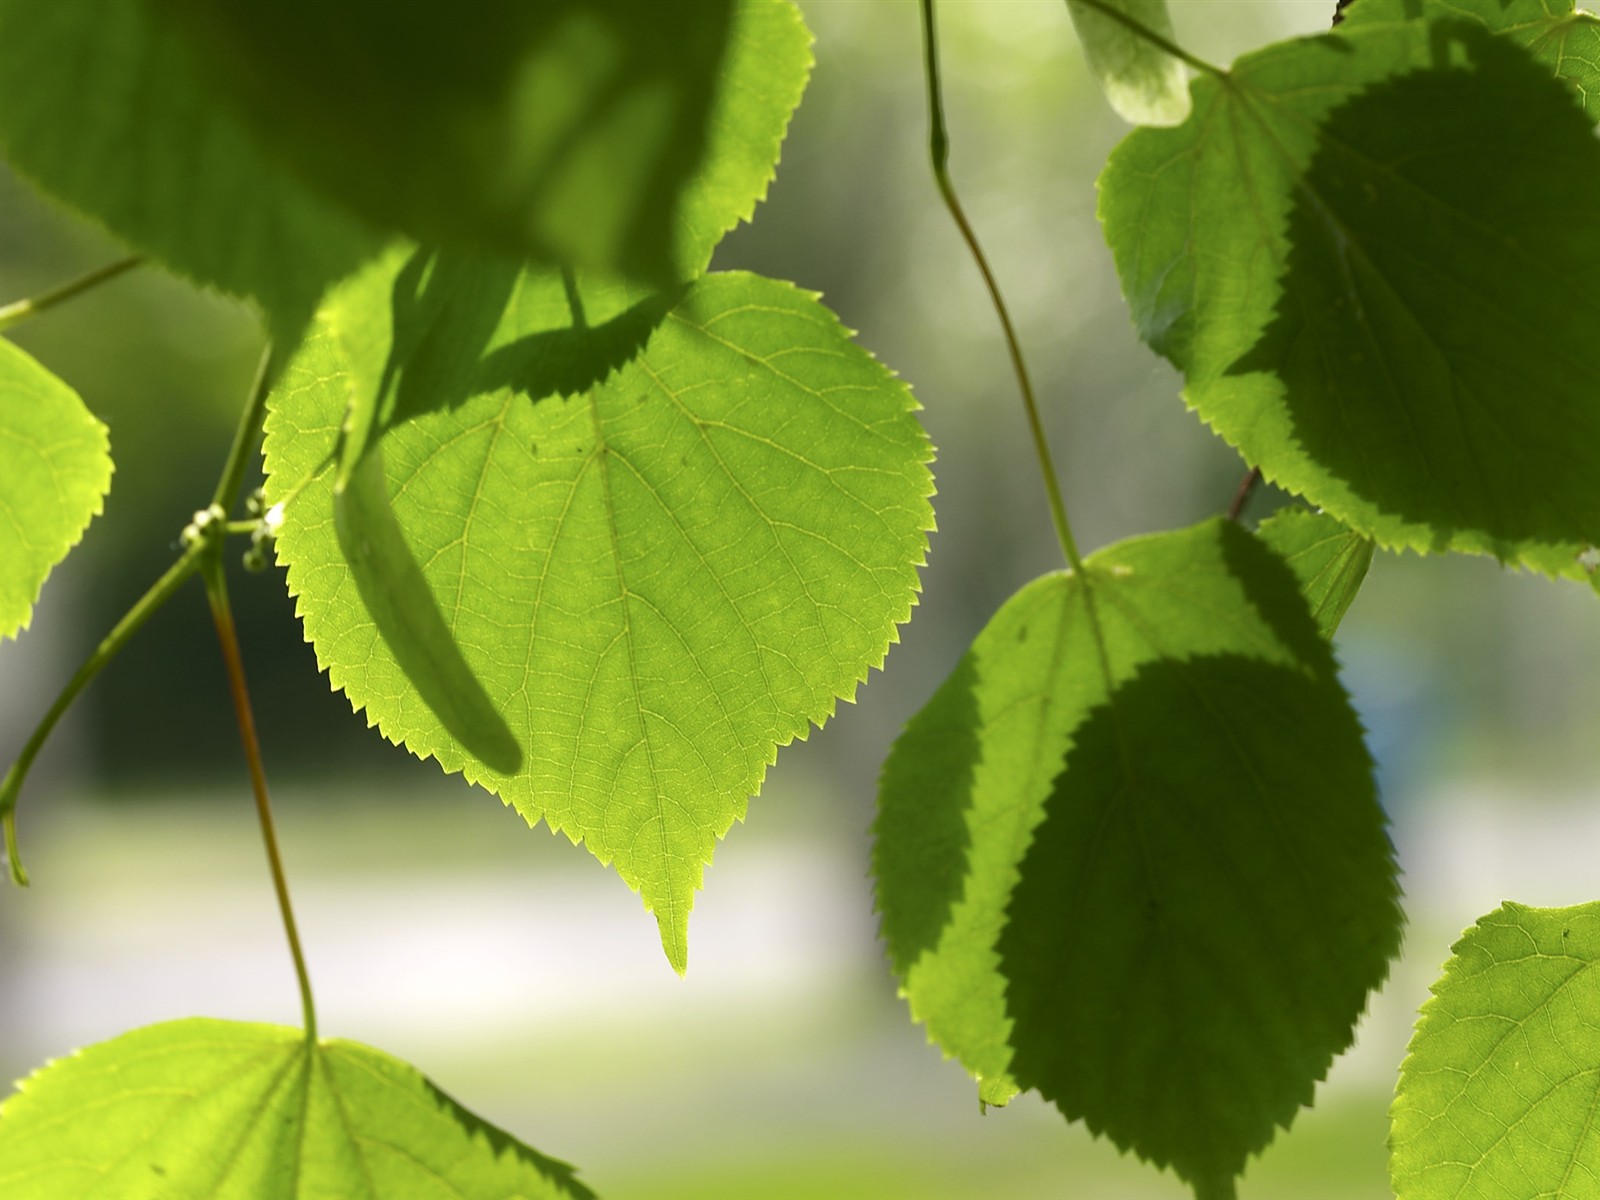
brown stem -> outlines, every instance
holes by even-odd
[[[1225,514],[1228,520],[1238,522],[1246,504],[1262,477],[1260,467],[1250,469],[1241,481]]]
[[[229,685],[248,768],[268,864],[297,978],[307,1041],[316,1041],[316,1020],[310,981],[291,903],[277,837],[239,645],[227,595],[223,568],[219,552],[210,553],[202,570],[208,598],[228,676]]]

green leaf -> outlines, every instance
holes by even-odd
[[[1302,509],[1284,509],[1262,522],[1256,534],[1287,563],[1297,578],[1323,638],[1331,640],[1366,576],[1372,560],[1373,543],[1325,515]]]
[[[915,1018],[977,1077],[985,1100],[1030,1086],[1122,1147],[1173,1168],[1207,1194],[1231,1194],[1229,1181],[1311,1095],[1397,950],[1400,923],[1393,857],[1358,725],[1291,572],[1259,541],[1229,522],[1212,521],[1188,530],[1121,542],[1088,558],[1084,573],[1044,576],[1015,595],[986,627],[958,668],[897,742],[883,773],[874,863],[884,934]]]
[[[0,638],[13,637],[29,624],[34,603],[50,570],[77,544],[92,517],[101,512],[103,499],[109,489],[112,469],[106,430],[68,386],[7,340],[0,339]]]
[[[1577,11],[1572,0],[1500,0],[1490,5],[1469,0],[1437,0],[1435,12],[1479,24],[1526,48],[1532,56],[1575,89],[1591,121],[1600,121],[1600,21],[1592,13]],[[1419,9],[1413,0],[1363,0],[1345,11],[1344,33],[1367,26],[1416,19]]]
[[[308,635],[332,681],[389,739],[468,777],[612,863],[657,916],[670,962],[684,969],[688,910],[715,843],[743,813],[778,748],[824,720],[882,658],[912,606],[931,517],[930,450],[907,389],[858,347],[812,295],[753,275],[711,275],[667,297],[418,254],[377,264],[331,296],[300,355],[285,367],[266,422],[267,500],[288,506],[277,546]],[[333,451],[351,398],[375,392],[376,446],[339,499],[333,497]],[[365,470],[382,476],[376,492],[357,486]]]
[[[1600,386],[1600,304],[1584,281],[1600,261],[1600,145],[1571,91],[1514,44],[1432,0],[1417,0],[1426,20],[1349,22],[1349,31],[1279,44],[1241,60],[1227,77],[1196,82],[1194,114],[1179,130],[1136,130],[1113,155],[1103,178],[1100,211],[1141,336],[1185,371],[1190,406],[1272,480],[1385,546],[1487,553],[1550,573],[1578,575],[1578,557],[1600,538],[1600,409],[1591,402]]]
[[[793,5],[775,0],[701,0],[693,5],[594,0],[478,5],[468,21],[447,4],[392,5],[376,23],[368,4],[296,0],[151,0],[156,11],[189,39],[208,82],[271,151],[313,184],[371,222],[432,245],[621,272],[661,286],[703,270],[716,241],[764,195],[790,115],[798,101],[810,67],[809,36]]]
[[[38,4],[31,0],[0,0],[0,141],[11,164],[45,189],[101,221],[114,233],[198,282],[260,300],[287,334],[308,317],[324,287],[352,269],[379,244],[372,234],[277,170],[192,71],[187,50],[163,24],[152,21],[142,0],[99,0],[95,3]]]
[[[593,1194],[574,1178],[572,1169],[531,1149],[456,1104],[414,1068],[373,1048],[335,1038],[309,1042],[302,1031],[285,1027],[191,1018],[140,1028],[55,1062],[35,1073],[0,1108],[0,1192],[10,1200],[46,1200],[136,1197],[280,1200],[333,1196],[346,1200],[503,1200],[510,1195],[542,1200],[592,1200]]]
[[[1600,1195],[1600,1142],[1593,1117],[1600,1100],[1600,1037],[1594,1018],[1600,1002],[1600,903],[1542,910],[1508,902],[1482,918],[1458,942],[1421,1015],[1402,1069],[1392,1112],[1390,1172],[1397,1200],[1532,1200],[1536,1197],[1582,1198]]]
[[[1113,109],[1128,122],[1141,125],[1167,126],[1180,124],[1190,113],[1190,101],[1183,64],[1131,30],[1128,26],[1077,0],[1066,0],[1070,14],[1090,67]],[[1108,7],[1114,8],[1170,42],[1175,40],[1166,0],[1105,0]]]

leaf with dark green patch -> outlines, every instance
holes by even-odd
[[[1231,1180],[1311,1096],[1397,950],[1400,922],[1394,864],[1359,727],[1292,572],[1259,541],[1230,522],[1118,543],[1086,559],[1083,573],[1044,576],[1015,595],[989,623],[951,678],[906,728],[884,769],[874,862],[884,934],[914,1016],[978,1078],[983,1099],[1000,1101],[1017,1088],[1036,1088],[1067,1114],[1153,1162],[1171,1166],[1206,1196],[1231,1194]]]
[[[1240,60],[1226,78],[1197,81],[1193,116],[1178,130],[1136,130],[1114,153],[1102,180],[1100,211],[1141,336],[1186,373],[1188,403],[1270,479],[1384,546],[1485,553],[1549,573],[1580,575],[1579,557],[1600,540],[1600,411],[1592,400],[1600,389],[1600,305],[1585,281],[1600,264],[1600,146],[1572,91],[1518,45],[1434,0],[1417,0],[1415,20],[1362,20],[1362,0],[1338,33],[1279,44]]]
[[[1576,10],[1573,0],[1497,0],[1493,4],[1472,0],[1437,0],[1428,15],[1442,14],[1479,25],[1524,47],[1531,55],[1574,89],[1591,120],[1600,121],[1600,18],[1589,12]],[[1344,33],[1370,26],[1418,19],[1422,12],[1414,0],[1364,0],[1345,9]]]
[[[140,1028],[52,1063],[25,1080],[0,1107],[0,1192],[9,1200],[48,1200],[135,1197],[283,1200],[328,1197],[355,1200],[594,1200],[567,1165],[545,1157],[461,1107],[411,1066],[370,1047],[336,1038],[309,1042],[302,1031],[285,1027],[191,1018]]]
[[[1296,576],[1323,638],[1331,640],[1348,608],[1354,600],[1368,572],[1373,556],[1373,543],[1329,517],[1303,509],[1285,509],[1263,521],[1256,534],[1286,561]]]

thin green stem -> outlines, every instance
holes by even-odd
[[[228,677],[229,686],[251,782],[267,860],[298,983],[307,1041],[316,1040],[316,1019],[310,981],[292,907],[277,836],[239,644],[226,589],[225,576],[218,544],[213,543],[204,559],[202,574]]]
[[[19,793],[31,765],[57,723],[79,694],[116,655],[134,634],[177,590],[198,568],[204,546],[198,543],[190,547],[124,615],[78,669],[47,711],[0,784],[0,816],[5,826],[7,855],[12,877],[17,884],[26,885],[27,877],[17,852],[14,824],[14,811]]]
[[[273,373],[273,348],[270,342],[263,349],[251,390],[212,500],[212,505],[228,513],[234,505],[250,460],[250,456],[259,440]]]
[[[1194,55],[1162,35],[1150,29],[1124,11],[1102,0],[1075,0],[1081,5],[1125,27],[1141,39],[1199,71],[1223,78],[1228,74],[1226,70]]]
[[[200,566],[204,555],[232,525],[224,520],[225,511],[234,503],[261,428],[273,364],[270,344],[263,355],[210,508],[196,514],[196,521],[184,534],[185,552],[127,612],[78,669],[49,708],[0,783],[0,815],[11,878],[20,885],[27,885],[27,874],[19,858],[15,828],[15,808],[20,791],[33,762],[60,719],[82,691],[145,623]],[[138,264],[138,259],[130,259],[29,302],[35,311]]]
[[[983,278],[1002,327],[1045,484],[1058,542],[1070,567],[1081,573],[1083,563],[1070,529],[1059,482],[1042,425],[1035,396],[1016,332],[996,279],[956,195],[948,173],[949,142],[943,112],[936,31],[932,0],[922,0],[921,8],[924,37],[930,120],[930,149],[933,171],[939,191]]]
[[[142,255],[134,255],[104,266],[34,297],[22,299],[0,307],[0,332],[4,332],[42,312],[110,280],[140,265],[145,261]]]

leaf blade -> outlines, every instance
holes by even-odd
[[[1323,638],[1331,640],[1348,608],[1354,600],[1370,568],[1373,554],[1372,542],[1325,515],[1301,509],[1285,509],[1263,521],[1256,534],[1284,560],[1296,575]]]
[[[1403,1065],[1391,1113],[1390,1175],[1398,1200],[1499,1195],[1587,1195],[1600,1175],[1600,1145],[1592,1134],[1599,1049],[1591,1017],[1598,998],[1595,965],[1600,959],[1600,905],[1592,903],[1565,908],[1533,908],[1507,901],[1462,935],[1422,1010]]]
[[[113,471],[106,428],[90,413],[77,393],[9,341],[0,339],[0,639],[13,637],[26,628],[47,575],[80,540],[91,519],[101,512]]]
[[[873,863],[884,935],[914,1016],[979,1079],[984,1098],[1035,1086],[1065,1113],[1204,1187],[1221,1187],[1295,1110],[1339,1050],[1399,941],[1396,873],[1359,728],[1290,571],[1256,539],[1223,521],[1115,545],[1087,559],[1085,574],[1037,579],[1003,607],[929,706],[908,725],[885,767]],[[1245,861],[1271,915],[1187,928],[1191,941],[1152,934],[1162,913],[1204,914],[1223,897]],[[1164,1008],[1127,977],[1145,968],[1184,975],[1190,945],[1223,958],[1235,972]],[[1127,822],[1136,800],[1178,825],[1155,840],[1154,864],[1131,853]],[[1250,1098],[1219,1097],[1193,1065],[1208,1056],[1222,1078],[1251,1077]],[[1261,1022],[1274,1038],[1266,1055],[1251,1050],[1265,995],[1298,1016]],[[1337,884],[1348,910],[1333,912],[1297,871]],[[1251,855],[1263,806],[1276,853]],[[1251,955],[1262,925],[1271,927],[1274,956]],[[1188,1038],[1201,1049],[1186,1054],[1153,1052]],[[1225,846],[1216,864],[1196,861],[1201,847]],[[951,730],[976,715],[976,729],[960,739]],[[1317,947],[1293,940],[1315,928]],[[1183,762],[1204,764],[1187,778]]]
[[[284,1027],[195,1018],[139,1028],[42,1067],[0,1106],[0,1188],[17,1200],[140,1194],[197,1195],[275,1200],[312,1196],[387,1198],[452,1197],[497,1200],[511,1193],[551,1200],[593,1200],[568,1166],[539,1154],[459,1106],[412,1067],[368,1046],[337,1039],[308,1043],[303,1032]]]
[[[1167,126],[1180,124],[1188,115],[1191,107],[1184,64],[1110,16],[1076,0],[1066,2],[1089,65],[1113,109],[1128,122],[1138,125]],[[1170,42],[1175,39],[1166,0],[1107,0],[1108,5]]]
[[[747,275],[711,275],[673,296],[645,296],[602,282],[569,291],[559,278],[497,266],[439,263],[414,292],[411,261],[376,265],[332,297],[300,358],[287,367],[267,423],[268,500],[289,502],[277,545],[309,636],[333,682],[391,739],[497,793],[532,822],[541,818],[616,867],[657,916],[670,962],[684,966],[688,908],[715,843],[740,817],[779,747],[823,721],[885,655],[896,625],[909,617],[931,517],[927,446],[907,390],[851,341],[833,316],[802,291]],[[332,514],[330,450],[353,391],[387,389],[380,437],[387,498],[459,653],[511,730],[522,757],[521,771],[499,770],[452,735],[420,693],[355,588]]]
[[[1280,44],[1241,60],[1226,80],[1195,83],[1196,112],[1181,130],[1138,130],[1114,154],[1102,179],[1101,214],[1142,337],[1187,373],[1186,400],[1268,477],[1384,545],[1489,554],[1552,574],[1578,575],[1577,559],[1600,531],[1592,490],[1590,395],[1600,375],[1587,305],[1559,275],[1600,256],[1600,221],[1552,215],[1587,211],[1579,199],[1600,183],[1600,151],[1570,91],[1513,44],[1431,0],[1420,7],[1428,20],[1349,22],[1338,33]],[[1518,215],[1532,194],[1551,207],[1534,232]]]
[[[796,8],[776,0],[719,0],[675,8],[611,0],[486,7],[466,22],[433,5],[396,9],[376,28],[360,5],[186,2],[154,3],[153,12],[186,43],[206,84],[265,148],[330,201],[359,215],[366,223],[442,249],[614,272],[661,288],[703,272],[713,246],[764,195],[783,135],[810,69],[809,36]]]

